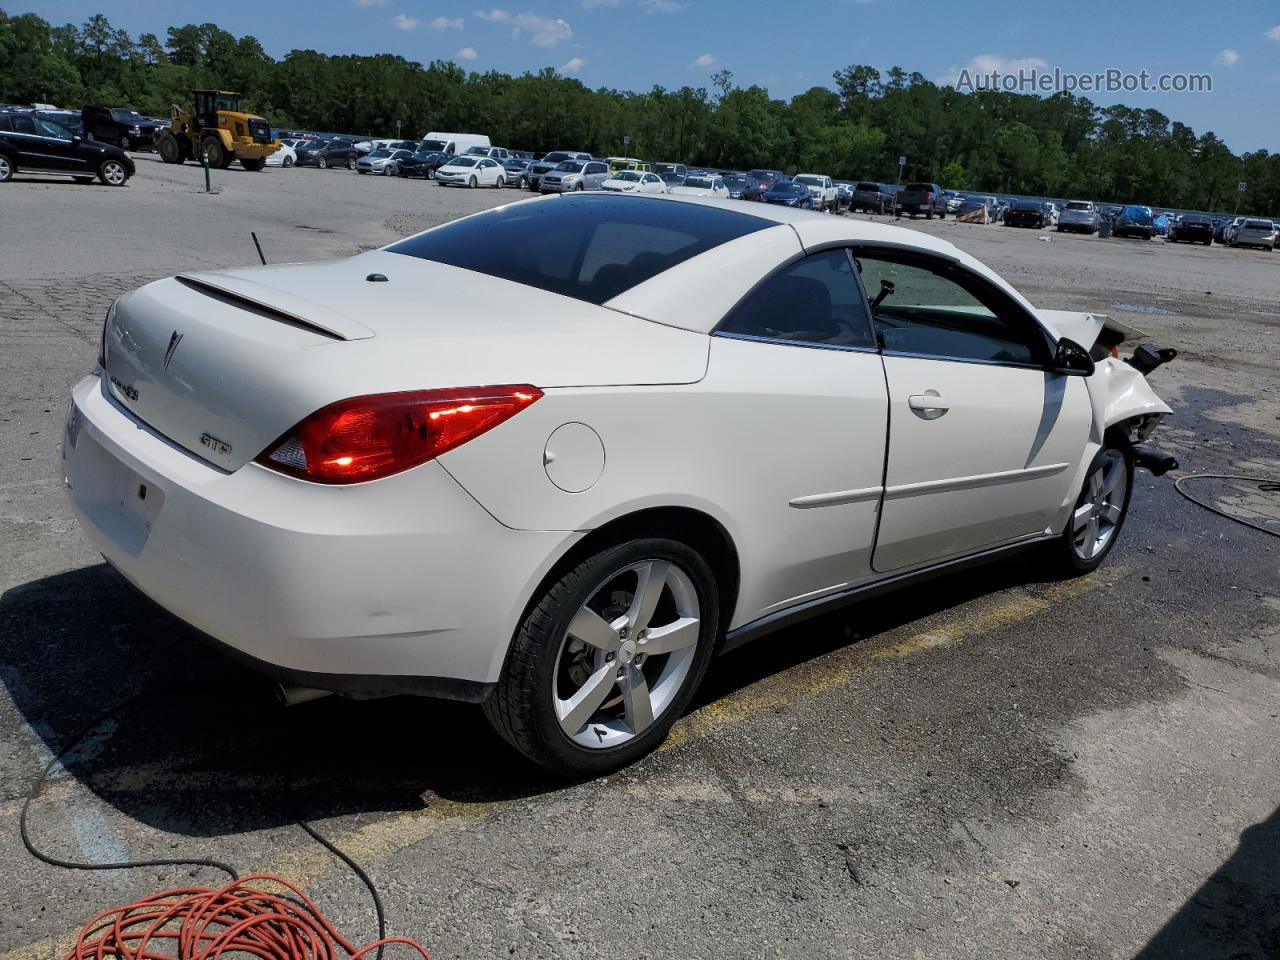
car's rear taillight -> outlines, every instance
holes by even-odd
[[[256,462],[277,471],[319,483],[342,484],[374,480],[420,465],[490,430],[542,397],[543,392],[527,384],[390,393],[358,397],[336,402],[313,413],[259,455]]]
[[[101,334],[97,362],[98,366],[105,369],[106,365],[106,347],[108,331],[116,311],[117,301],[113,301],[110,305],[105,317]]]

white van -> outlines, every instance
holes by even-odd
[[[483,135],[463,133],[430,132],[424,136],[420,150],[425,151],[438,151],[443,153],[460,155],[464,154],[473,147],[482,147],[487,148],[491,146],[489,138]]]

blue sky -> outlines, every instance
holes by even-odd
[[[34,12],[55,23],[80,22],[99,11],[132,34],[164,31],[170,25],[211,20],[237,35],[251,33],[277,58],[297,47],[332,53],[396,53],[415,60],[453,59],[471,69],[519,72],[553,66],[593,87],[644,90],[657,83],[670,87],[707,85],[713,71],[727,66],[739,84],[759,83],[783,99],[816,85],[830,85],[832,72],[851,63],[868,63],[884,70],[896,64],[939,82],[970,63],[1025,63],[1087,74],[1113,67],[1129,71],[1210,73],[1213,92],[1088,94],[1097,103],[1120,102],[1156,109],[1203,132],[1212,129],[1234,150],[1280,150],[1280,4],[1265,0],[1135,2],[1082,0],[1070,5],[1004,0],[975,5],[929,0],[807,0],[800,5],[754,0],[483,0],[306,0],[290,3],[226,0],[213,4],[191,0],[59,0],[29,3],[0,1],[10,13]]]

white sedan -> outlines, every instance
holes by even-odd
[[[730,192],[722,177],[716,176],[689,175],[678,185],[670,188],[669,194],[673,195],[709,198],[728,198]]]
[[[480,186],[503,187],[506,181],[505,170],[498,161],[485,157],[467,155],[455,158],[435,171],[435,179],[441,186],[460,185],[473,188]]]
[[[266,166],[278,166],[288,168],[296,165],[297,155],[294,146],[283,141],[279,149],[266,157],[265,162]]]
[[[1169,466],[1140,445],[1169,411],[1143,375],[1166,358],[1145,344],[1130,364],[1115,358],[1114,346],[1133,332],[1097,314],[1037,309],[986,266],[943,240],[911,230],[763,205],[587,193],[507,203],[346,260],[189,273],[147,284],[110,305],[97,368],[73,388],[59,464],[72,505],[89,540],[131,583],[216,643],[282,681],[296,700],[329,690],[355,697],[413,693],[479,702],[502,735],[538,763],[577,775],[602,774],[654,749],[690,702],[714,653],[883,590],[1032,547],[1071,574],[1094,570],[1114,547],[1129,508],[1134,466]]]
[[[657,175],[653,173],[634,171],[620,171],[601,184],[601,190],[616,192],[665,194],[667,190],[665,182]]]

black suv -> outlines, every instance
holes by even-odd
[[[81,123],[84,136],[88,139],[117,146],[124,150],[145,148],[150,150],[154,145],[154,136],[159,123],[143,116],[133,109],[94,104],[84,107],[81,112]]]
[[[333,139],[325,142],[319,146],[298,152],[295,166],[313,166],[323,169],[330,167],[341,166],[354,170],[360,154],[353,141],[344,139]]]
[[[69,175],[78,182],[89,183],[96,177],[108,186],[123,186],[135,171],[134,162],[118,147],[89,141],[60,125],[29,113],[0,113],[0,184],[9,181],[16,172],[36,172]]]

